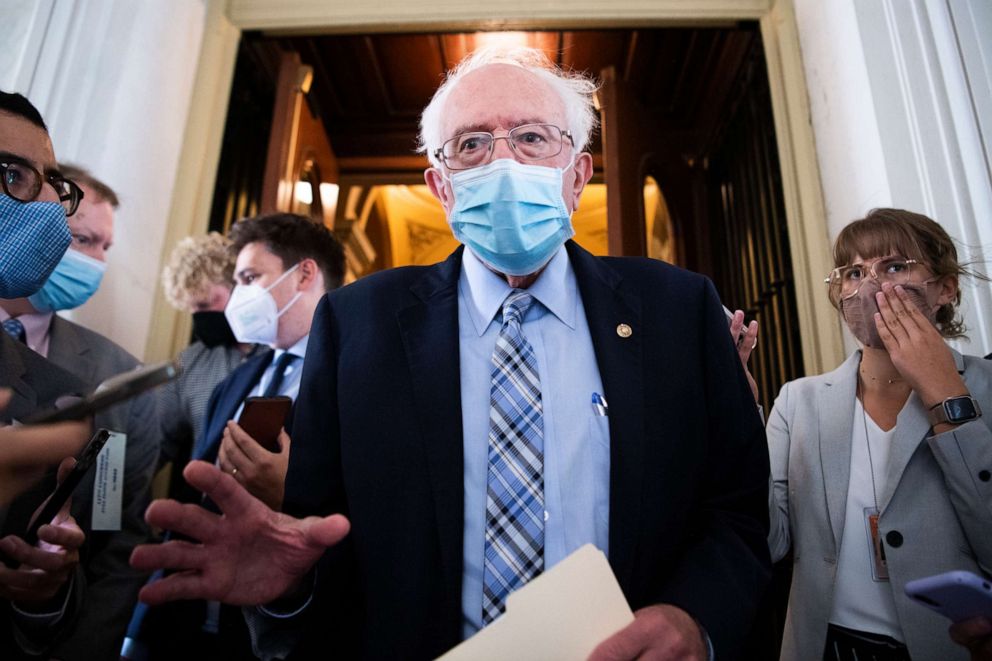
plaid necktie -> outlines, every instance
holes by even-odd
[[[2,328],[12,337],[22,343],[26,343],[26,334],[25,329],[21,321],[15,318],[10,318],[2,322]]]
[[[502,311],[502,323],[492,359],[489,453],[484,571],[483,621],[486,625],[502,614],[507,596],[543,571],[544,534],[543,461],[543,411],[537,362],[531,345],[522,333],[521,324],[534,299],[525,292],[515,289],[505,300]]]

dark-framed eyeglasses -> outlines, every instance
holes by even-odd
[[[460,134],[444,142],[441,147],[434,152],[434,156],[450,170],[465,170],[485,165],[491,161],[496,141],[506,139],[514,154],[522,161],[538,161],[553,157],[562,152],[565,137],[574,146],[574,141],[570,132],[552,124],[525,124],[511,129],[506,136],[496,136],[492,133],[479,131]]]
[[[918,273],[922,267],[918,260],[907,258],[897,255],[880,258],[867,264],[858,263],[835,268],[828,275],[824,281],[828,286],[831,297],[835,300],[846,300],[857,295],[862,284],[869,278],[875,279],[880,285],[887,282],[896,285],[905,285],[912,281],[913,275]]]
[[[0,183],[5,194],[16,200],[23,202],[31,202],[36,200],[40,194],[43,184],[48,183],[54,189],[62,206],[65,210],[67,216],[73,215],[76,211],[83,196],[83,192],[77,184],[55,172],[43,174],[29,164],[23,161],[7,158],[0,161]]]

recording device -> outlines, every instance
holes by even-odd
[[[905,592],[913,600],[937,612],[955,623],[981,616],[992,617],[992,582],[967,571],[956,570],[911,581],[905,585]]]
[[[21,537],[28,545],[33,546],[38,543],[38,532],[41,526],[51,522],[69,499],[93,466],[100,452],[110,437],[110,432],[105,429],[99,429],[89,441],[77,458],[77,462],[66,477],[59,484],[40,510],[31,520],[26,531]],[[15,564],[10,559],[4,558],[4,562],[9,566]]]
[[[267,450],[274,453],[280,453],[278,437],[280,431],[284,426],[293,402],[290,397],[282,396],[272,397],[250,397],[245,400],[245,405],[237,422],[240,427],[257,442]]]
[[[177,377],[182,370],[176,362],[164,362],[116,375],[104,381],[90,394],[64,407],[44,410],[28,416],[21,421],[24,424],[43,424],[82,419],[108,407],[133,397]]]

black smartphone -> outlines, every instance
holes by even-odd
[[[272,397],[250,397],[245,400],[245,405],[237,422],[248,435],[270,452],[279,453],[280,449],[277,439],[280,431],[284,426],[293,402],[291,398],[284,396]]]
[[[38,542],[38,531],[43,524],[50,523],[83,480],[95,463],[98,455],[110,437],[110,432],[105,429],[99,429],[89,441],[77,458],[77,462],[65,479],[61,481],[36,516],[32,518],[25,533],[21,536],[24,541],[33,547]]]
[[[116,375],[104,381],[89,395],[61,408],[52,408],[32,414],[20,421],[24,424],[42,424],[83,419],[103,409],[135,396],[175,378],[180,374],[181,369],[176,362],[164,362]]]

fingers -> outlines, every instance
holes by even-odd
[[[288,453],[291,443],[291,439],[287,432],[286,432],[285,428],[282,428],[277,439],[278,444],[280,448],[280,453]]]
[[[67,514],[64,516],[60,513],[56,518],[56,523],[42,525],[38,531],[38,537],[41,541],[54,546],[58,546],[69,551],[77,551],[85,541],[85,535],[72,517]]]
[[[992,619],[985,617],[977,617],[954,624],[950,627],[949,632],[951,638],[955,642],[970,649],[977,646],[983,642],[982,638],[992,637]],[[992,641],[986,641],[986,644],[992,643]]]
[[[145,519],[150,525],[160,527],[200,541],[206,541],[215,536],[220,525],[220,517],[198,505],[190,504],[182,504],[173,500],[156,500],[147,509]]]
[[[160,569],[198,570],[205,565],[207,552],[205,546],[181,540],[174,540],[159,544],[151,544],[139,545],[132,551],[130,563],[133,568],[142,571],[154,571]]]
[[[218,468],[206,462],[200,461],[191,461],[184,470],[183,474],[187,482],[213,500],[223,513],[233,518],[237,518],[247,515],[253,508],[261,508],[268,509],[262,502],[250,495],[248,491],[231,476],[221,472]]]
[[[5,410],[9,403],[12,396],[12,390],[8,388],[0,388],[0,411]]]
[[[143,587],[139,593],[139,600],[153,606],[176,600],[191,599],[203,599],[205,582],[202,576],[197,572],[182,572],[184,573],[173,574]],[[135,554],[140,549],[146,547],[137,547]],[[134,561],[134,556],[132,556],[132,564]]]
[[[48,572],[63,572],[74,566],[78,561],[78,555],[60,551],[47,551],[28,544],[18,536],[10,535],[0,541],[0,548],[5,554],[25,567],[38,569]],[[9,572],[17,570],[4,569]],[[29,587],[24,584],[18,587]]]
[[[264,458],[260,453],[266,451],[234,421],[229,421],[225,430],[225,439],[230,438],[233,446],[232,448],[233,454],[229,452],[229,458],[233,460],[240,467],[239,458],[243,457],[251,463],[256,463]]]
[[[741,335],[738,347],[738,352],[742,362],[746,366],[750,356],[757,344],[758,326],[758,322],[752,320]]]
[[[626,661],[640,657],[647,647],[646,642],[639,634],[639,628],[636,621],[600,643],[588,657],[588,661]]]
[[[735,343],[739,346],[741,335],[744,329],[744,311],[738,310],[734,312],[730,322],[730,333]]]
[[[339,514],[323,517],[325,518],[311,517],[303,520],[303,532],[305,537],[310,544],[317,547],[325,548],[333,546],[340,542],[348,533],[350,529],[350,523],[347,518]]]
[[[11,467],[31,467],[52,465],[67,457],[75,455],[85,444],[89,437],[89,424],[85,422],[66,422],[55,424],[2,429],[3,443],[0,443],[0,462]]]

